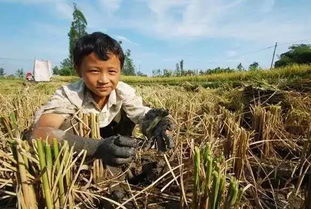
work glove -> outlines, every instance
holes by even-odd
[[[118,165],[129,163],[132,161],[132,158],[135,154],[135,149],[137,145],[137,141],[136,140],[129,137],[122,136],[120,135],[115,135],[117,136],[113,136],[100,140],[97,146],[96,150],[94,154],[94,157],[102,159],[105,164],[113,166]]]
[[[173,130],[174,124],[168,111],[164,109],[160,108],[159,109],[155,108],[150,110],[149,110],[144,117],[142,121],[141,128],[143,133],[149,140],[147,147],[151,147],[155,144],[157,149],[160,151],[166,151],[174,147],[174,142],[172,138],[171,131]]]
[[[129,137],[121,136],[122,135],[117,135],[102,139],[94,139],[83,137],[78,136],[73,134],[67,133],[59,129],[48,128],[44,128],[46,133],[51,137],[56,138],[59,142],[66,141],[68,142],[69,146],[73,146],[74,151],[79,152],[83,150],[87,150],[87,156],[91,156],[100,159],[102,159],[105,165],[117,166],[131,162],[132,158],[135,153],[135,149],[137,145],[137,141]]]

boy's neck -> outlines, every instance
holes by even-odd
[[[103,97],[99,97],[96,95],[92,93],[92,96],[97,105],[98,108],[102,110],[105,105],[107,104],[109,97],[110,96]]]

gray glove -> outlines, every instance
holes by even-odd
[[[102,159],[105,164],[113,166],[120,165],[131,162],[132,157],[135,153],[135,148],[137,145],[137,141],[129,137],[122,136],[118,135],[109,137],[104,139],[94,139],[82,137],[73,134],[67,133],[59,129],[44,128],[46,133],[52,137],[55,138],[60,142],[64,140],[68,142],[69,146],[74,146],[74,151],[80,152],[83,149],[87,151],[87,156],[91,156],[100,159]]]
[[[117,136],[112,136],[99,141],[99,143],[96,150],[94,154],[94,157],[103,159],[104,163],[107,165],[120,165],[131,162],[133,157],[135,153],[135,147],[137,146],[137,142],[136,140],[129,137],[122,136],[120,135],[115,135]]]
[[[172,131],[174,125],[171,119],[167,110],[161,108],[157,109],[156,108],[148,111],[144,117],[141,125],[143,134],[150,140],[149,146],[151,147],[154,144],[156,144],[158,150],[161,151],[165,151],[174,147],[174,142],[171,135],[167,133],[171,131]]]

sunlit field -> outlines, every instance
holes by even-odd
[[[29,138],[34,114],[39,107],[47,101],[57,88],[79,79],[75,77],[54,77],[51,82],[37,83],[20,80],[1,79],[0,100],[1,131],[0,136],[0,208],[100,208],[107,202],[115,208],[206,208],[210,209],[223,208],[311,208],[311,172],[310,168],[311,146],[311,66],[293,66],[280,69],[213,74],[204,76],[172,77],[165,78],[157,77],[122,77],[122,80],[134,86],[147,106],[167,108],[175,120],[176,126],[174,132],[175,148],[165,153],[157,152],[153,149],[138,149],[134,161],[121,171],[120,176],[112,176],[105,167],[86,158],[84,152],[75,153],[65,144],[56,144],[48,145],[44,142]],[[144,174],[134,182],[124,181],[122,176],[127,175],[129,170],[135,174]],[[126,194],[116,202],[110,195],[112,190],[122,190]],[[138,128],[134,136],[144,139]]]

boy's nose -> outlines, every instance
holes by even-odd
[[[109,81],[109,80],[107,76],[108,75],[102,74],[101,74],[98,80],[99,83],[108,83]]]

